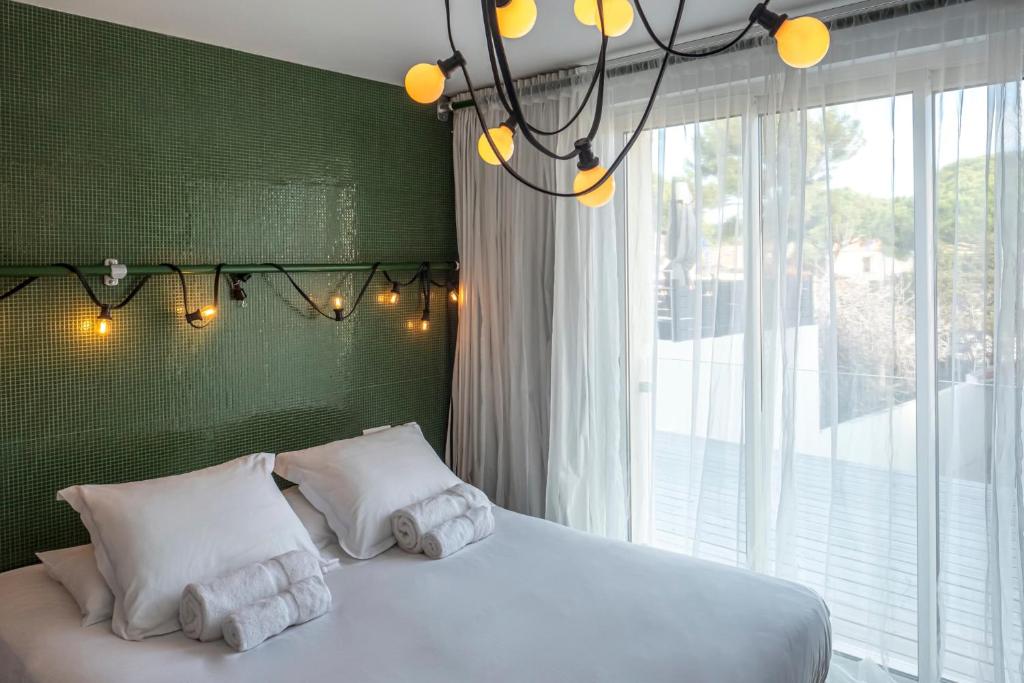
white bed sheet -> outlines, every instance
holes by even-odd
[[[109,621],[83,628],[73,599],[37,565],[0,574],[0,680],[13,683],[113,683],[143,681],[150,683],[250,683],[260,681],[444,682],[461,681],[684,681],[688,683],[822,683],[830,658],[830,630],[826,606],[817,595],[801,586],[660,551],[602,539],[498,509],[495,535],[446,559],[433,561],[395,549],[367,562],[350,561],[326,576],[335,601],[329,615],[288,631],[248,653],[234,653],[223,642],[197,643],[177,633],[131,643],[111,634]]]

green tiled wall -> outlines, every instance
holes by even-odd
[[[413,105],[396,87],[0,0],[0,264],[97,263],[110,256],[129,263],[317,262],[450,260],[456,258],[450,132],[429,109]],[[436,296],[430,333],[408,331],[405,323],[419,316],[412,290],[395,309],[368,300],[350,322],[340,325],[312,316],[281,276],[253,276],[247,307],[232,304],[222,289],[222,314],[207,330],[192,330],[181,320],[175,279],[156,276],[129,307],[115,313],[113,332],[103,339],[82,328],[97,312],[71,277],[41,280],[0,307],[0,570],[34,562],[33,552],[87,541],[87,535],[70,508],[54,500],[55,491],[71,483],[124,481],[188,471],[259,450],[280,451],[358,434],[363,427],[417,420],[437,450],[443,447],[451,377],[451,320],[443,296]],[[296,279],[321,298],[338,289],[351,296],[363,275],[305,274]],[[212,278],[189,278],[195,304],[210,299]],[[114,301],[128,292],[132,278],[113,291],[96,282],[101,297]],[[0,291],[16,282],[0,278]]]

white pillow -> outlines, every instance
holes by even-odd
[[[386,550],[395,543],[390,524],[390,516],[397,509],[441,492],[460,481],[442,462],[423,437],[418,425],[411,423],[383,431],[302,450],[278,455],[275,471],[282,477],[298,484],[300,490],[312,505],[325,515],[343,550],[357,559],[368,559]]]
[[[302,524],[286,502],[271,477],[275,456],[264,453],[239,458],[220,465],[182,475],[125,484],[72,486],[59,492],[57,497],[66,501],[79,513],[92,538],[99,570],[114,595],[113,633],[130,641],[179,630],[178,604],[182,590],[188,583],[207,581],[251,563],[258,562],[292,550],[304,550],[317,556],[317,549]]]
[[[61,583],[74,599],[83,615],[82,626],[89,626],[111,618],[113,613],[114,597],[98,569],[93,546],[89,544],[74,547],[37,553],[35,554],[43,564],[48,575],[57,582]]]
[[[337,545],[338,541],[337,537],[330,527],[324,515],[311,504],[302,494],[297,486],[292,486],[283,490],[282,493],[294,512],[308,532],[316,547],[321,551],[332,546]]]

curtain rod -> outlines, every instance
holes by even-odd
[[[932,10],[968,3],[976,0],[873,0],[836,8],[829,12],[822,12],[817,15],[829,26],[830,31],[842,30],[856,26],[884,21]],[[610,61],[615,65],[607,70],[608,77],[613,78],[659,68],[663,52],[658,49],[621,57]],[[711,46],[728,38],[728,32],[673,46],[691,50]],[[764,36],[758,35],[739,42],[727,52],[736,52],[762,46]],[[472,107],[472,99],[449,100],[447,109],[451,111]],[[553,89],[571,85],[574,77],[565,77],[544,87]],[[670,56],[669,65],[693,61],[692,58]],[[546,75],[542,73],[520,79]],[[455,97],[465,97],[465,92]]]
[[[434,270],[459,270],[459,261],[417,262],[396,262],[331,264],[280,264],[285,270],[295,273],[330,272],[366,272],[378,265],[378,269],[398,272],[418,270],[425,262]],[[84,275],[124,277],[128,275],[175,275],[175,271],[165,266],[148,264],[119,264],[115,265],[81,265],[79,269]],[[64,267],[48,265],[0,265],[0,277],[13,278],[38,277],[61,277],[74,275]],[[264,263],[254,264],[221,264],[220,273],[229,274],[280,273],[278,267]],[[193,264],[178,266],[184,275],[214,274],[217,270],[217,264]]]

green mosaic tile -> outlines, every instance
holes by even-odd
[[[416,106],[396,87],[0,0],[0,264],[97,263],[108,257],[138,263],[415,261],[456,259],[450,132],[427,108]],[[53,495],[67,484],[127,481],[188,471],[255,451],[299,448],[358,434],[363,427],[417,420],[437,451],[443,447],[450,387],[454,314],[437,291],[428,334],[405,328],[420,313],[411,288],[395,308],[376,303],[374,295],[386,288],[381,279],[353,320],[339,326],[312,315],[281,276],[253,276],[245,308],[230,302],[222,289],[222,313],[210,328],[192,331],[180,318],[178,288],[173,277],[155,277],[129,307],[115,313],[113,333],[102,339],[82,327],[97,313],[72,278],[41,280],[0,307],[0,463],[0,570],[32,563],[33,552],[85,542],[88,537],[74,514]],[[351,299],[364,275],[302,274],[296,280],[323,299],[338,289]],[[188,278],[195,304],[209,299],[212,277]],[[132,280],[113,292],[95,283],[107,301],[124,296]]]

